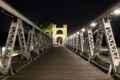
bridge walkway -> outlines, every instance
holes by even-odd
[[[28,66],[26,67],[21,71],[16,74],[12,77],[8,78],[8,80],[114,80],[110,77],[107,77],[107,74],[106,74],[93,65],[89,63],[75,54],[69,50],[65,48],[61,47],[57,47],[59,48],[55,48],[51,49],[47,55],[41,57],[32,63]]]

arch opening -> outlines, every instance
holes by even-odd
[[[63,34],[63,31],[61,30],[59,30],[55,33],[58,34]]]
[[[62,37],[58,37],[57,39],[57,43],[59,46],[63,44],[63,38]]]

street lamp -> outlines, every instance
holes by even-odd
[[[120,15],[120,8],[119,8],[115,10],[110,14],[117,16]]]
[[[81,33],[77,32],[78,35]]]
[[[90,27],[94,28],[97,24],[97,22],[92,22],[90,25]]]
[[[85,32],[85,28],[82,28],[81,31],[84,32]]]

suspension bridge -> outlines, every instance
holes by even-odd
[[[8,35],[6,39],[5,46],[0,47],[0,80],[119,80],[120,78],[120,54],[119,56],[120,51],[119,47],[118,47],[113,34],[111,23],[112,18],[111,17],[116,15],[120,15],[120,3],[118,3],[103,14],[95,19],[85,26],[76,32],[68,36],[67,35],[67,25],[62,25],[65,27],[63,28],[57,28],[55,24],[51,25],[53,26],[53,31],[56,31],[53,36],[53,37],[42,31],[38,26],[9,4],[2,0],[0,0],[0,7],[7,12],[12,15],[15,16],[15,19],[11,21],[11,23]],[[29,25],[29,29],[26,30],[26,26],[23,24],[25,24]],[[105,36],[106,45],[103,46],[104,43],[103,39]],[[63,37],[63,39],[60,38]],[[55,34],[57,33],[58,35]]]

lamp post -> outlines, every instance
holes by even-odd
[[[118,16],[120,15],[120,8],[116,9],[111,13],[111,15]]]
[[[97,22],[92,22],[90,25],[91,28],[95,28],[97,24]]]

